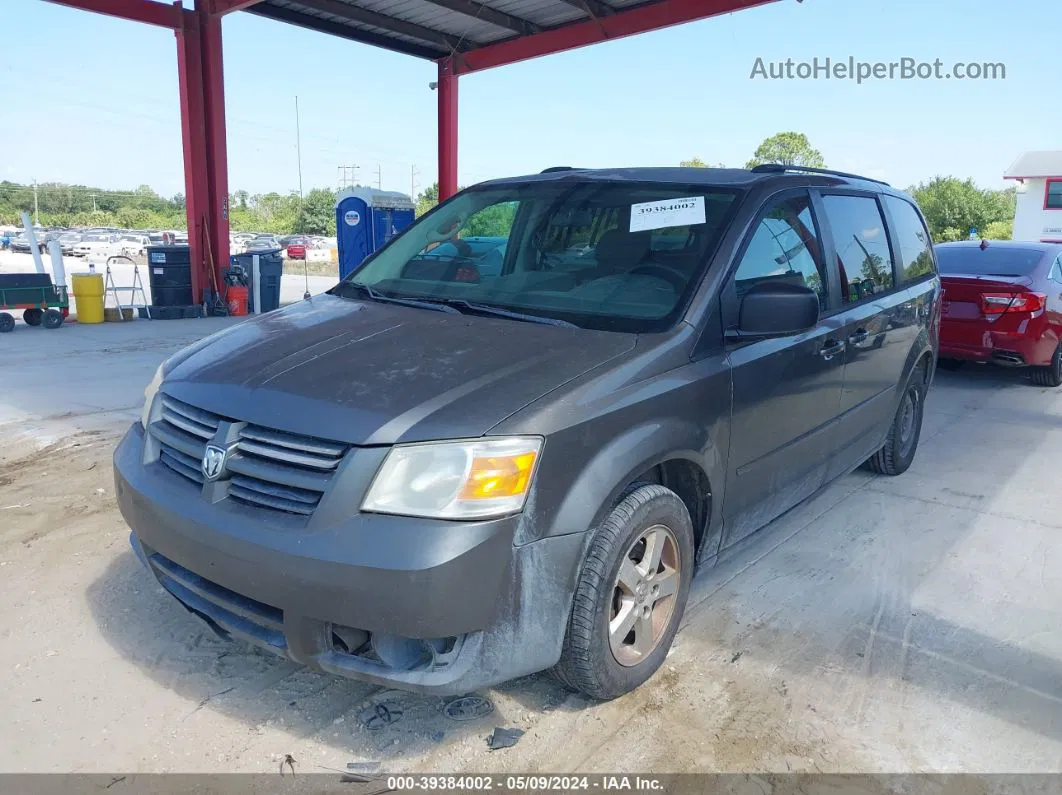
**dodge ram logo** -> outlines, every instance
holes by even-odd
[[[201,464],[202,471],[207,481],[214,481],[222,474],[227,456],[228,452],[226,449],[213,445],[208,445],[205,450]]]

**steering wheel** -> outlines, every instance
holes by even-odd
[[[667,281],[679,294],[687,287],[687,281],[681,275],[670,269],[658,264],[645,264],[637,267],[628,272],[631,274],[637,274],[657,277]]]

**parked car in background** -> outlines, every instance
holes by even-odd
[[[292,259],[306,259],[307,246],[305,242],[301,241],[292,241],[287,244],[286,251],[287,258]]]
[[[38,230],[34,230],[38,251],[43,254],[47,251],[47,245],[50,240],[58,238],[60,233],[55,231]],[[13,252],[26,253],[31,253],[31,245],[28,237],[24,231],[11,240],[9,247]]]
[[[119,251],[122,255],[130,257],[137,257],[145,254],[147,246],[151,244],[149,237],[146,235],[124,235],[119,238],[118,243]]]
[[[85,258],[103,258],[117,255],[122,252],[117,242],[117,237],[112,234],[88,234],[78,243],[73,246],[73,256]]]
[[[882,183],[844,174],[762,166],[750,171],[698,168],[570,170],[486,183],[463,191],[427,213],[326,294],[243,322],[176,354],[159,367],[147,388],[145,406],[114,454],[115,493],[137,555],[161,585],[210,626],[310,667],[387,686],[458,695],[551,667],[567,686],[604,700],[634,690],[662,665],[678,630],[695,570],[861,463],[880,475],[899,475],[913,462],[937,352],[941,287],[926,225],[912,199]],[[481,271],[458,243],[452,255],[438,246],[464,228],[489,230],[503,267]],[[576,244],[592,249],[569,259],[547,258]]]
[[[942,368],[957,369],[965,361],[991,363],[1005,367],[1028,368],[1036,385],[1062,387],[1062,244],[1003,241],[962,241],[937,245],[936,250],[944,292],[940,355]]]
[[[247,243],[245,247],[245,252],[280,250],[281,246],[276,238],[271,236],[264,236],[255,238]]]
[[[62,254],[67,255],[73,255],[76,244],[82,241],[83,236],[80,232],[74,231],[68,231],[59,235],[59,238]]]

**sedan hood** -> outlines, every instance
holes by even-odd
[[[221,415],[296,433],[367,445],[480,436],[510,415],[563,384],[635,347],[636,336],[434,311],[376,302],[345,299],[326,294],[249,320],[203,340],[178,353],[167,363],[163,391],[181,400]]]

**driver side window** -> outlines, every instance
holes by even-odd
[[[828,287],[819,234],[812,216],[809,195],[800,195],[779,200],[764,212],[734,276],[739,301],[752,286],[768,281],[785,281],[809,288],[818,295],[820,305],[824,310],[827,305]]]

